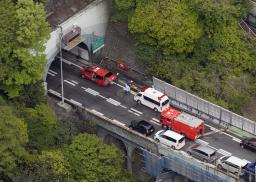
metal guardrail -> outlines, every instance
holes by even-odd
[[[169,96],[172,105],[179,108],[196,115],[204,119],[226,128],[230,126],[233,126],[238,128],[251,134],[256,135],[256,122],[250,120],[230,111],[219,106],[209,102],[181,89],[174,86],[154,77],[153,78],[153,84],[154,88],[164,93]]]

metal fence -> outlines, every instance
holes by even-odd
[[[243,130],[254,135],[256,135],[256,122],[250,120],[241,116],[221,107],[207,101],[178,88],[161,80],[154,77],[153,78],[153,84],[154,88],[164,93],[169,96],[172,105],[176,107],[180,108],[188,112],[196,115],[199,116],[205,120],[213,122],[216,124],[224,127],[233,126]]]

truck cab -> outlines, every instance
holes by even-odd
[[[101,86],[106,86],[111,83],[117,79],[117,76],[113,73],[106,70],[95,65],[93,66],[86,66],[82,69],[80,71],[81,77],[86,79],[91,80]]]

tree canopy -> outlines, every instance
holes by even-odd
[[[50,29],[48,24],[45,20],[46,16],[43,5],[33,2],[33,0],[19,0],[14,4],[12,0],[2,0],[0,4],[1,9],[0,13],[1,17],[0,34],[1,47],[0,62],[0,82],[5,92],[7,92],[10,97],[18,96],[24,85],[32,84],[42,79],[46,58],[44,53],[45,49],[44,43],[45,44],[49,37]]]

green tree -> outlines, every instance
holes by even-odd
[[[49,148],[54,146],[55,142],[56,121],[56,117],[54,113],[47,105],[43,104],[39,104],[34,108],[29,108],[25,109],[24,113],[24,119],[26,122],[28,126],[28,130],[29,144],[32,148],[35,147],[35,148],[40,150]]]
[[[11,0],[2,0],[0,6],[4,10],[0,12],[1,17],[5,17],[1,20],[2,24],[0,26],[1,31],[0,36],[3,50],[1,50],[0,61],[0,83],[9,96],[12,97],[18,96],[24,85],[32,84],[42,79],[46,58],[44,53],[45,49],[45,44],[49,37],[50,29],[48,24],[46,21],[46,14],[44,10],[44,6],[42,4],[34,3],[33,0],[18,0],[16,4],[13,4]]]
[[[67,146],[64,150],[64,157],[68,160],[69,164],[69,170],[72,174],[73,179],[77,181],[81,181],[96,182],[102,181],[109,182],[122,181],[122,165],[124,161],[124,155],[116,148],[112,146],[109,146],[103,143],[100,139],[93,135],[85,134],[81,134],[74,137],[71,145]]]
[[[181,1],[174,0],[170,1],[166,0],[158,1],[159,2],[151,1],[146,4],[137,6],[134,14],[131,18],[129,22],[129,30],[136,35],[138,42],[144,44],[150,45],[160,49],[164,55],[168,56],[172,54],[179,54],[192,52],[194,48],[196,41],[201,37],[202,31],[200,24],[199,24],[197,15],[191,11],[187,5]]]
[[[18,182],[24,182],[22,181],[31,182],[38,181],[57,182],[63,182],[67,181],[69,182],[73,180],[69,177],[71,175],[70,174],[67,168],[68,165],[61,151],[43,151],[41,155],[32,155],[26,162],[21,165],[15,170],[15,174],[12,180]]]
[[[4,176],[11,176],[12,174],[12,170],[20,163],[26,158],[27,154],[24,148],[24,147],[28,140],[27,133],[27,129],[26,125],[22,119],[16,117],[13,112],[11,107],[5,106],[0,106],[0,160],[0,179]]]

